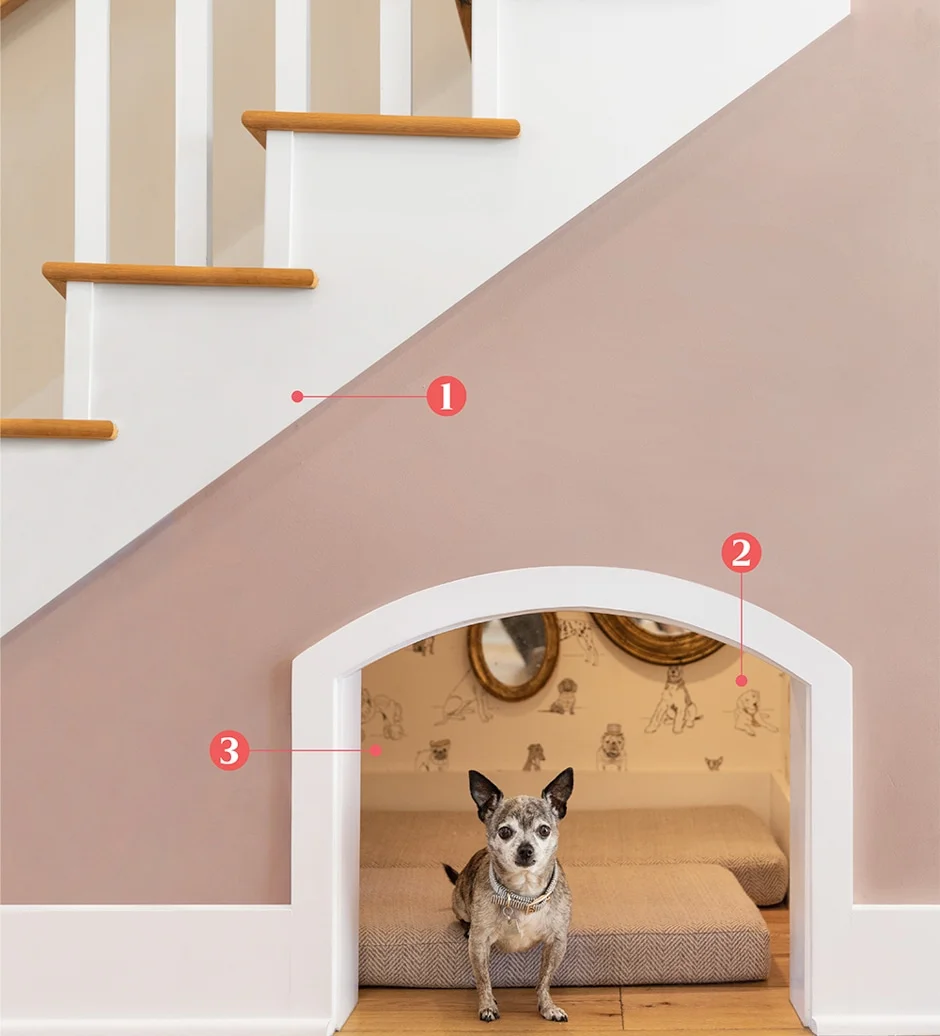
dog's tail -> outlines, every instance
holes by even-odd
[[[451,866],[446,863],[442,865],[448,878],[452,884],[456,885],[459,875],[459,873]]]

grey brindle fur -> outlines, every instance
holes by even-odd
[[[455,887],[452,901],[454,913],[464,928],[479,1000],[479,1018],[488,1023],[500,1017],[491,982],[489,968],[491,948],[507,952],[523,951],[542,943],[542,954],[537,996],[539,1014],[548,1021],[568,1022],[567,1014],[552,1001],[550,983],[565,954],[571,913],[571,895],[561,864],[557,862],[558,824],[564,818],[574,782],[573,769],[567,768],[545,787],[540,797],[524,796],[505,798],[499,788],[478,771],[469,771],[470,794],[476,804],[481,821],[486,825],[487,847],[478,851],[459,874],[445,863],[444,868]],[[550,884],[553,873],[558,873],[553,893],[536,912],[513,911],[512,920],[506,916],[503,906],[494,901],[489,872],[491,862],[496,880],[507,890],[530,898],[542,895]]]

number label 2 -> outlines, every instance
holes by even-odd
[[[759,540],[750,533],[739,532],[733,534],[726,539],[722,545],[721,554],[723,562],[731,571],[743,573],[753,571],[760,562],[762,555],[762,550]]]

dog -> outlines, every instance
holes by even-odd
[[[557,685],[558,697],[550,706],[548,711],[557,714],[566,714],[573,715],[575,710],[576,697],[578,688],[576,682],[569,678],[565,678]]]
[[[666,723],[671,723],[673,734],[681,734],[685,728],[691,729],[697,720],[704,718],[699,712],[686,686],[680,666],[670,666],[667,671],[667,680],[656,708],[646,728],[646,733],[653,733]]]
[[[626,763],[625,740],[621,724],[608,724],[606,730],[601,736],[601,742],[596,754],[597,768],[603,771],[611,770],[622,771]]]
[[[479,1019],[487,1023],[501,1017],[491,984],[489,964],[492,947],[504,952],[524,951],[540,943],[543,947],[537,994],[538,1013],[548,1021],[568,1022],[568,1014],[554,1003],[550,991],[551,981],[565,954],[571,914],[571,893],[557,855],[559,822],[565,817],[574,782],[573,769],[569,767],[556,776],[543,790],[540,797],[524,796],[505,798],[499,788],[478,771],[469,770],[470,793],[481,821],[486,825],[487,847],[476,852],[460,873],[446,863],[444,869],[453,886],[452,911],[464,929],[478,996]]]
[[[773,733],[778,732],[778,728],[769,721],[767,713],[760,710],[760,692],[754,689],[743,692],[737,699],[734,711],[734,725],[736,729],[745,733],[752,737],[756,736],[756,729],[761,727]]]
[[[421,772],[443,772],[449,769],[449,753],[451,745],[450,739],[430,740],[428,748],[420,750],[416,753],[415,769]]]
[[[723,761],[723,756],[716,758],[711,758],[705,757],[705,761],[709,770],[715,772],[719,771]]]
[[[540,743],[533,743],[528,746],[527,753],[527,757],[523,767],[523,771],[541,771],[541,763],[545,761],[545,755],[543,747]]]
[[[381,736],[390,740],[400,740],[405,734],[402,718],[402,705],[385,694],[378,694],[373,697],[367,689],[363,688],[361,692],[361,740],[364,741],[370,732],[376,737],[374,729],[377,725],[381,726]]]

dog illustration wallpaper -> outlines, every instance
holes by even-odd
[[[362,742],[381,744],[382,756],[369,759],[370,772],[417,772],[430,774],[469,769],[553,771],[565,766],[613,773],[642,772],[788,771],[789,684],[787,675],[754,657],[744,656],[748,684],[743,690],[734,683],[740,666],[737,649],[729,646],[702,661],[679,667],[652,666],[621,651],[604,637],[587,613],[558,612],[560,640],[558,665],[547,685],[531,699],[516,703],[501,702],[478,685],[469,665],[466,629],[456,630],[398,651],[362,670]]]

